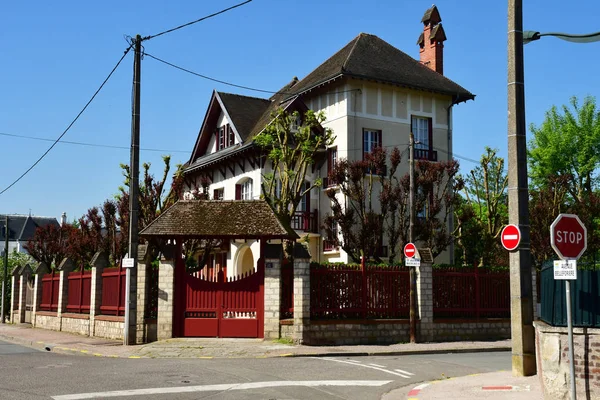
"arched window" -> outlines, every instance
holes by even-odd
[[[253,181],[250,177],[236,184],[236,200],[253,200]]]

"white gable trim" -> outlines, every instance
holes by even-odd
[[[222,112],[225,116],[227,120],[232,128],[236,137],[236,141],[239,143],[243,143],[240,135],[237,130],[234,123],[233,124],[232,119],[222,101],[218,92],[216,92],[216,98],[220,106]]]

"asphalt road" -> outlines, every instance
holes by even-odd
[[[461,376],[476,373],[510,369],[510,353],[485,353],[397,356],[315,358],[223,359],[123,359],[68,355],[38,351],[0,341],[0,399],[43,399],[70,400],[90,398],[145,399],[321,399],[378,399],[391,390],[445,377]]]

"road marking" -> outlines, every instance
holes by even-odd
[[[355,362],[351,362],[349,359],[348,361],[344,360],[339,360],[331,358],[319,357],[315,357],[313,358],[329,361],[344,363],[350,365],[358,366],[366,368],[368,368],[376,370],[404,378],[409,379],[409,377],[400,373],[392,371],[382,368],[369,365],[358,364]]]
[[[371,364],[367,364],[369,365],[381,368],[386,368],[386,366],[376,364],[372,363],[369,363]]]
[[[407,375],[407,377],[409,376],[413,376],[414,374],[410,372],[399,369],[395,369],[396,372]]]
[[[427,383],[416,386],[406,395],[409,397],[413,396],[417,396],[422,389],[430,385],[428,384],[430,383]]]
[[[137,389],[75,394],[53,396],[52,399],[57,400],[74,400],[115,397],[130,396],[138,396],[162,394],[171,394],[201,392],[235,390],[245,390],[261,388],[284,387],[308,387],[331,386],[360,386],[377,387],[385,385],[393,381],[361,381],[341,380],[335,381],[325,380],[323,381],[278,381],[256,382],[233,384],[224,384],[174,387]]]

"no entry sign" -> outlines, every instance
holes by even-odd
[[[510,225],[505,226],[501,233],[501,243],[505,249],[511,251],[516,249],[519,245],[521,239],[521,235],[519,227],[513,224],[508,224]]]
[[[404,247],[404,253],[405,257],[410,258],[411,258],[415,257],[416,253],[416,246],[412,243],[408,242]]]

